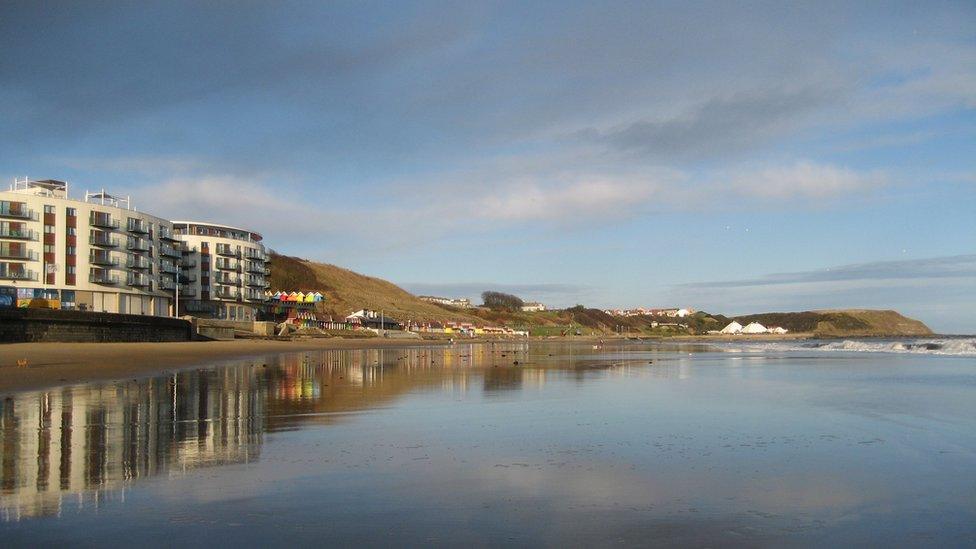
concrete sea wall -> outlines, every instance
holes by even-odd
[[[176,318],[108,313],[23,308],[19,309],[0,309],[0,342],[8,343],[31,342],[155,342],[188,341],[192,338],[191,324],[185,320]]]

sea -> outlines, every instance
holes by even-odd
[[[722,343],[620,342],[512,342],[370,350],[340,350],[261,355],[133,379],[70,385],[0,396],[0,543],[3,547],[136,545],[141,546],[395,546],[399,547],[580,546],[777,547],[787,546],[976,547],[976,337],[762,341],[745,338]]]

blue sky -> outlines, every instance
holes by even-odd
[[[946,332],[976,332],[976,7],[973,3],[847,3],[511,2],[119,3],[4,2],[0,18],[0,177],[66,178],[77,193],[101,187],[132,195],[135,205],[163,216],[210,219],[260,230],[276,251],[337,264],[395,281],[416,292],[475,296],[485,289],[508,290],[555,305],[682,306],[727,313],[842,307],[894,307]]]

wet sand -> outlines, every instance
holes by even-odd
[[[187,368],[216,361],[245,357],[259,358],[282,353],[316,350],[397,348],[447,345],[448,341],[436,341],[393,339],[351,339],[330,338],[287,341],[259,340],[153,343],[27,343],[0,345],[0,394],[74,383],[136,377],[158,374],[169,369]],[[18,361],[27,360],[27,367],[18,367]]]

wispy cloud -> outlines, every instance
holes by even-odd
[[[820,270],[770,274],[762,277],[747,279],[689,283],[676,285],[685,288],[733,288],[819,282],[850,281],[875,281],[943,278],[976,278],[976,255],[960,255],[954,256],[898,261],[882,261],[833,267]]]

